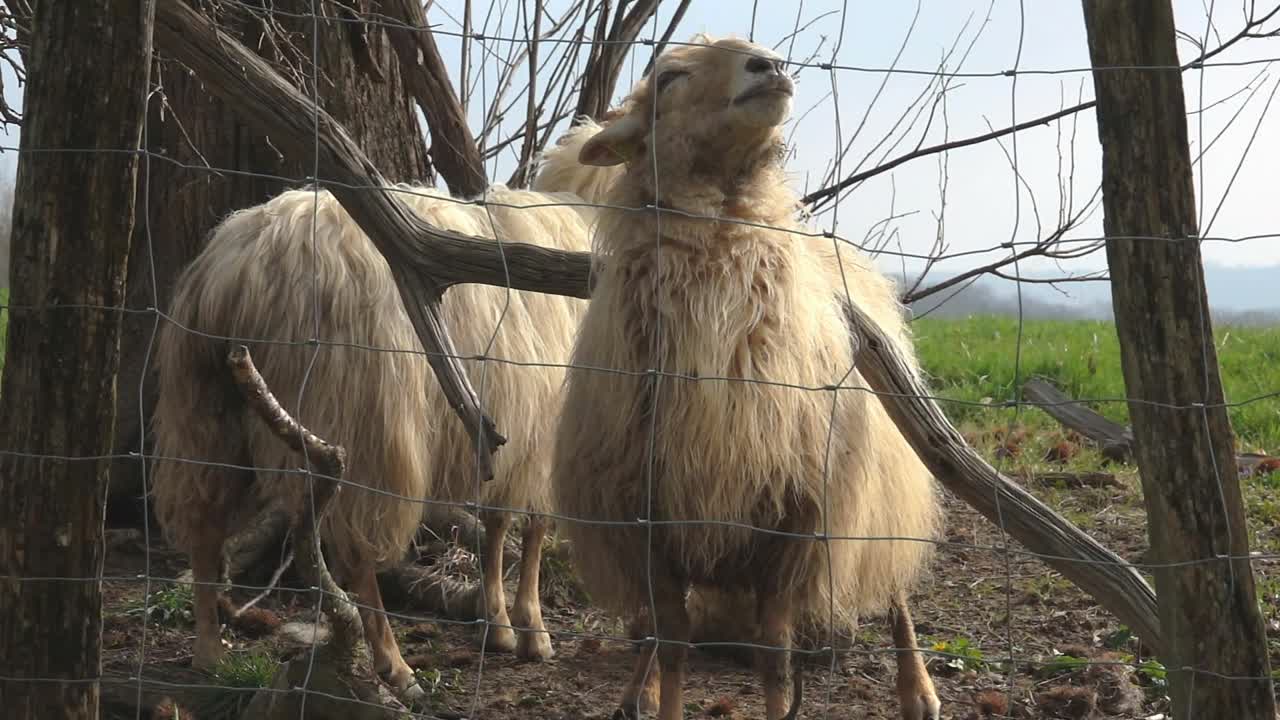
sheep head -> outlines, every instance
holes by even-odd
[[[748,166],[775,158],[782,141],[780,127],[790,116],[794,82],[784,70],[784,60],[769,49],[738,38],[711,39],[700,34],[688,45],[671,48],[658,57],[651,72],[636,84],[611,122],[582,146],[578,160],[586,165],[607,166],[625,163],[632,167],[657,162],[664,172],[712,168],[732,175]]]

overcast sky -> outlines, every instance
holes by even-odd
[[[808,0],[790,3],[760,2],[754,17],[754,39],[800,61],[818,50],[817,61],[851,69],[802,69],[790,131],[794,133],[793,181],[798,189],[820,187],[840,143],[854,142],[840,169],[842,175],[912,149],[982,133],[1093,98],[1084,28],[1079,0],[986,0],[899,0]],[[838,205],[836,232],[858,243],[888,229],[892,234],[891,252],[928,254],[942,223],[950,254],[995,249],[943,264],[941,271],[963,269],[1001,256],[1000,243],[1031,240],[1056,228],[1063,194],[1074,195],[1076,209],[1084,208],[1098,186],[1100,157],[1094,115],[1087,110],[1063,122],[1035,128],[995,143],[953,151],[946,156],[947,194],[943,213],[940,155],[914,161],[869,181]],[[1213,141],[1196,171],[1198,199],[1203,206],[1202,235],[1227,238],[1280,233],[1275,193],[1280,184],[1280,101],[1274,102],[1261,125],[1262,110],[1280,79],[1273,66],[1255,60],[1280,57],[1280,39],[1243,41],[1213,61],[1237,64],[1184,73],[1192,155]],[[1243,27],[1242,0],[1174,0],[1178,30],[1213,47]],[[947,70],[992,76],[953,78],[947,95],[945,123],[938,119],[922,139],[923,120],[909,133],[881,143],[906,110],[929,84],[944,55],[955,45]],[[753,30],[752,1],[695,0],[675,38],[686,41],[695,32],[747,35]],[[501,27],[490,21],[485,48],[473,47],[472,65],[483,68],[485,88],[495,86],[499,63],[482,61],[485,52],[506,57],[510,42],[523,39],[517,0],[473,3],[478,30],[488,13],[507,7]],[[1206,243],[1205,260],[1222,265],[1280,265],[1280,236],[1245,242]],[[430,14],[444,56],[457,77],[462,0],[436,0]],[[634,53],[620,83],[619,96],[641,72],[651,50],[643,46]],[[1071,235],[1080,238],[1101,235],[1101,210]],[[1067,266],[1072,273],[1102,268],[1106,260],[1100,253]],[[677,3],[665,0],[658,19],[641,36],[659,33]],[[4,79],[6,97],[17,106],[20,92],[7,66]],[[1020,270],[1030,276],[1060,273],[1044,263],[1027,263]],[[506,178],[514,161],[506,155],[496,160],[495,178]],[[570,4],[565,0],[547,0],[543,5],[555,16]],[[1184,39],[1178,46],[1184,62],[1200,51]],[[11,176],[16,155],[5,151],[0,167]],[[475,128],[486,108],[479,100],[470,107]],[[1019,188],[1009,160],[1015,153],[1024,185]],[[886,266],[899,267],[898,259],[889,253],[881,257]],[[1059,165],[1071,176],[1060,193]],[[0,141],[14,147],[18,137],[12,131]],[[506,130],[523,121],[515,111]],[[829,229],[833,219],[829,213],[818,220]],[[568,37],[577,26],[572,22],[560,36]],[[1024,71],[1011,77],[1002,72],[1016,67]],[[789,41],[798,19],[803,30]],[[1211,6],[1215,33],[1206,19]]]

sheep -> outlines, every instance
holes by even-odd
[[[385,616],[374,571],[401,560],[422,518],[424,498],[471,501],[500,509],[480,512],[487,531],[480,612],[486,647],[537,660],[554,655],[539,605],[539,567],[549,501],[550,435],[565,361],[585,301],[467,283],[447,291],[441,313],[461,355],[486,354],[498,362],[464,361],[484,405],[500,422],[508,441],[495,457],[495,479],[483,484],[476,477],[473,448],[432,373],[384,258],[330,193],[303,189],[285,192],[260,205],[230,214],[214,229],[205,248],[177,279],[170,315],[157,337],[158,403],[153,416],[157,461],[151,485],[158,517],[168,541],[189,555],[196,584],[194,666],[209,669],[223,656],[216,604],[222,545],[242,525],[252,505],[279,500],[296,513],[308,495],[296,458],[245,409],[225,370],[222,336],[250,341],[259,370],[289,411],[320,436],[347,447],[351,481],[325,520],[321,533],[338,576],[359,598],[376,669],[399,693],[409,689],[413,679]],[[458,204],[436,189],[395,186],[410,208],[430,224],[476,236],[533,242],[562,250],[588,250],[590,209],[572,207],[575,195],[490,188],[484,206]],[[519,584],[509,618],[502,588],[503,540],[512,518],[500,508],[532,513],[524,530]]]
[[[789,115],[793,84],[775,53],[745,40],[697,35],[691,44],[666,50],[632,90],[614,118],[580,145],[579,160],[585,165],[620,169],[595,223],[596,284],[572,351],[552,462],[553,500],[579,576],[596,602],[637,622],[664,642],[644,646],[618,714],[631,717],[657,684],[659,719],[679,719],[690,623],[686,592],[754,594],[758,643],[784,652],[757,652],[769,720],[785,716],[784,690],[792,628],[802,621],[848,621],[888,609],[899,663],[898,695],[904,719],[938,718],[941,706],[918,650],[905,597],[926,566],[940,525],[939,496],[932,477],[880,404],[857,372],[841,302],[845,297],[875,318],[915,373],[919,371],[895,287],[864,255],[821,238],[795,234],[798,199],[785,181],[780,127]],[[920,540],[820,540],[814,535],[911,538]],[[798,710],[799,672],[789,712]],[[651,597],[655,618],[644,616]],[[648,672],[656,654],[659,673]]]

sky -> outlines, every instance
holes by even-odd
[[[759,2],[754,15],[754,39],[796,59],[816,58],[847,69],[802,68],[789,133],[793,137],[792,180],[798,189],[820,187],[838,147],[853,141],[840,169],[845,173],[870,167],[915,148],[970,136],[1059,110],[1094,97],[1081,4],[1064,0],[1000,1],[939,0],[859,1],[807,0],[803,3]],[[1085,111],[1064,122],[1039,127],[995,143],[951,152],[914,161],[866,182],[817,223],[854,242],[891,238],[879,260],[886,267],[914,272],[920,264],[900,255],[929,255],[941,231],[950,253],[973,253],[935,266],[939,277],[1004,256],[1001,243],[1031,241],[1057,229],[1064,196],[1073,199],[1066,212],[1093,209],[1069,238],[1089,238],[1103,234],[1098,191],[1101,157],[1093,112]],[[1195,169],[1198,198],[1203,207],[1202,235],[1231,238],[1280,232],[1280,219],[1269,200],[1280,183],[1280,166],[1270,161],[1280,149],[1280,102],[1275,103],[1249,145],[1280,75],[1263,63],[1184,72],[1192,155],[1213,141]],[[1210,29],[1208,0],[1175,0],[1175,22],[1190,39],[1208,36],[1211,49],[1245,25],[1239,1],[1214,3]],[[753,3],[695,0],[674,39],[687,41],[696,32],[750,36],[753,28]],[[946,120],[883,140],[933,80],[932,73],[955,46],[946,69],[993,76],[953,78],[946,94]],[[1228,266],[1280,265],[1280,237],[1242,242],[1209,242],[1204,245],[1205,262]],[[458,58],[462,0],[436,0],[430,16],[446,61]],[[1214,59],[1233,63],[1280,56],[1280,39],[1246,40]],[[1065,264],[1067,275],[1105,269],[1105,256],[1100,253]],[[624,73],[616,97],[640,74],[651,50],[641,47]],[[1026,262],[1018,269],[1028,277],[1062,276],[1058,263]],[[490,26],[486,35],[524,38],[520,17],[511,9],[503,31]],[[641,38],[659,35],[676,3],[668,0]],[[1184,61],[1199,53],[1192,41],[1178,42]],[[488,51],[504,57],[507,44],[492,40]],[[556,16],[569,2],[546,2],[549,14]],[[474,25],[482,25],[484,4],[475,2]],[[940,186],[944,168],[948,180],[944,204]],[[1029,72],[1009,77],[1002,72],[1016,67]]]
[[[1081,3],[1067,0],[895,0],[806,0],[789,3],[713,0],[694,0],[674,39],[687,42],[695,32],[751,37],[793,59],[832,63],[836,68],[802,67],[788,132],[792,140],[791,180],[800,191],[822,186],[840,146],[850,145],[837,174],[868,168],[913,149],[983,133],[1093,98]],[[1001,258],[1005,242],[1030,242],[1056,229],[1060,214],[1093,209],[1067,238],[1088,238],[1102,235],[1102,214],[1097,197],[1101,157],[1092,110],[1068,118],[990,143],[911,161],[862,185],[814,223],[856,243],[885,243],[878,259],[884,269],[915,274],[921,263],[908,256],[929,256],[940,234],[954,258],[936,264],[934,278]],[[1232,239],[1271,233],[1277,236],[1245,241],[1210,241],[1203,244],[1206,263],[1228,267],[1280,265],[1280,219],[1275,200],[1280,174],[1280,98],[1262,113],[1280,81],[1276,66],[1256,61],[1280,57],[1280,39],[1247,39],[1213,59],[1216,65],[1183,73],[1192,152],[1203,236]],[[533,8],[533,0],[473,0],[474,25],[492,39],[471,45],[471,62],[477,89],[469,108],[473,128],[481,127],[502,63],[514,44],[523,44],[522,5]],[[1198,55],[1197,41],[1215,47],[1244,27],[1244,0],[1174,0],[1182,61]],[[441,53],[458,81],[463,0],[435,0],[429,12]],[[1057,277],[1104,269],[1105,257],[1102,253],[1069,262],[1027,261],[1016,269],[1023,277]],[[494,134],[505,138],[522,126],[524,69],[518,67],[508,99],[515,107]],[[639,77],[652,49],[641,45],[632,53],[619,84],[615,100]],[[945,69],[978,75],[949,78],[945,103],[934,104],[938,69],[952,48]],[[640,37],[658,37],[678,3],[666,0]],[[494,158],[492,178],[507,178],[516,161],[511,152]],[[20,107],[20,91],[8,67],[3,67],[5,96]],[[17,154],[0,153],[0,173],[12,177]],[[560,16],[572,0],[544,0],[548,15]],[[560,42],[549,46],[544,59],[572,46]],[[18,134],[11,130],[0,144],[16,147]],[[571,21],[555,38],[568,38],[578,25]],[[926,132],[924,120],[932,108],[934,120]],[[924,105],[911,109],[924,91]],[[913,126],[911,114],[925,109]]]

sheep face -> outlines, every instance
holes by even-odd
[[[741,39],[728,38],[709,43],[700,35],[693,44],[669,49],[659,57],[652,72],[635,86],[621,110],[607,127],[585,143],[578,158],[583,164],[602,166],[615,165],[645,157],[651,140],[660,159],[688,157],[704,153],[720,154],[749,153],[776,143],[777,128],[790,117],[794,83],[784,70],[783,58],[769,49]]]

